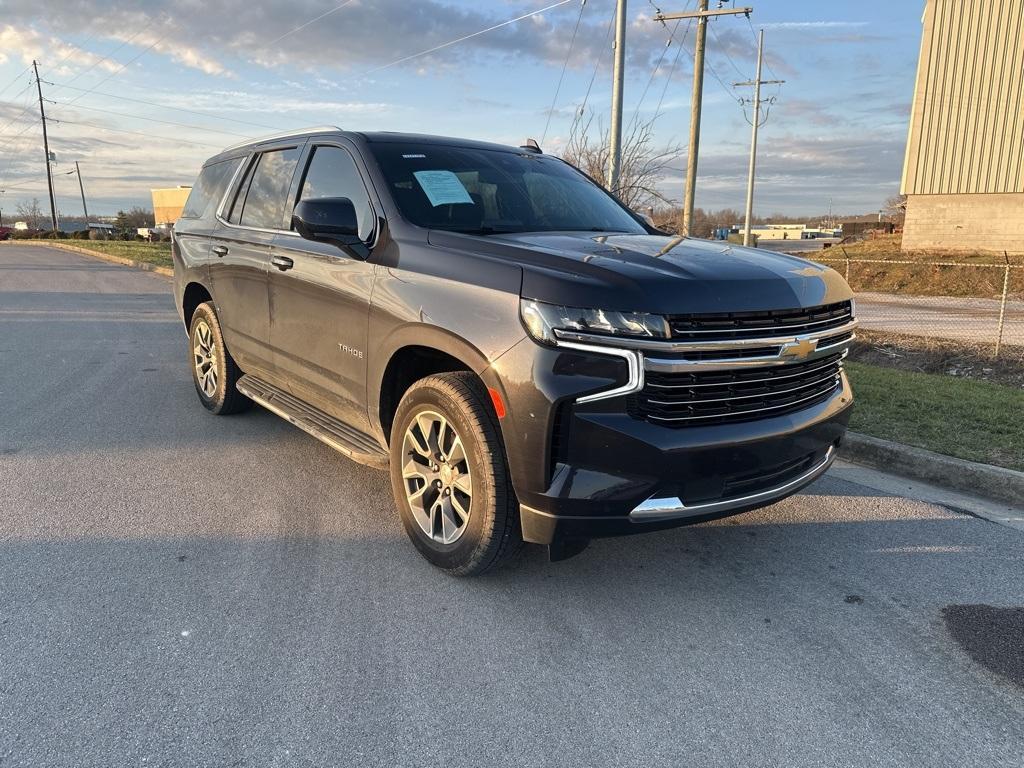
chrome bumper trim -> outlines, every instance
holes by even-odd
[[[780,486],[754,494],[717,501],[687,505],[677,497],[648,499],[630,512],[630,519],[639,522],[674,519],[699,516],[743,507],[762,502],[769,502],[787,495],[817,478],[827,470],[835,458],[835,449],[830,445],[823,460],[802,475]]]

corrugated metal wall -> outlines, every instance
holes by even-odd
[[[1024,192],[1024,0],[926,0],[922,40],[901,191],[905,194],[999,193]]]

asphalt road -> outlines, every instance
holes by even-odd
[[[535,548],[492,577],[459,581],[435,571],[416,554],[400,529],[384,474],[355,465],[263,410],[222,419],[198,406],[186,365],[186,342],[163,277],[36,247],[0,246],[0,761],[7,766],[752,766],[1020,766],[1024,747],[1024,676],[1013,682],[1021,651],[1014,617],[1024,602],[1024,532],[828,475],[798,497],[728,521],[596,544],[574,560],[550,565]]]
[[[920,297],[868,292],[859,292],[857,296],[857,316],[862,327],[866,329],[956,340],[972,343],[995,343],[999,329],[1000,301],[991,299],[952,297]],[[1003,345],[1024,347],[1024,301],[1008,300],[1003,313]]]

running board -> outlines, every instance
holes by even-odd
[[[352,427],[277,387],[251,375],[242,375],[235,387],[245,396],[358,463],[385,470],[389,463],[388,453],[381,447],[376,439]]]

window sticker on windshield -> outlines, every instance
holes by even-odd
[[[417,171],[413,174],[433,207],[450,204],[473,204],[471,197],[455,173],[445,170],[432,170],[428,171]]]
[[[401,156],[405,159],[425,159],[427,155],[423,154],[404,154]]]

